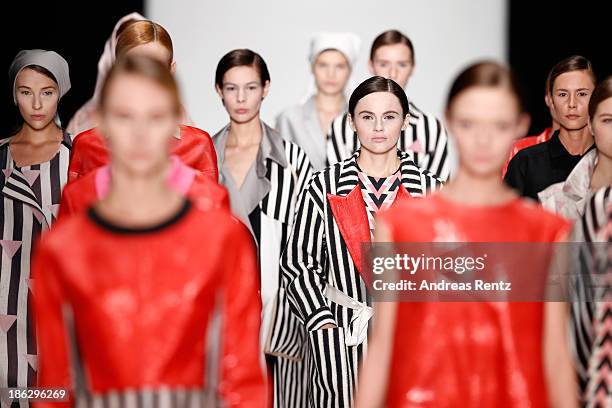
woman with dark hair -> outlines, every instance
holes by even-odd
[[[274,377],[274,402],[276,406],[302,406],[304,396],[287,384],[276,381],[280,377],[298,377],[301,367],[293,361],[281,362],[275,357],[283,354],[282,345],[286,343],[286,326],[273,333],[271,327],[276,322],[275,305],[280,281],[279,260],[292,224],[297,198],[311,177],[310,163],[304,151],[297,145],[284,139],[260,119],[260,108],[270,88],[270,75],[265,62],[259,54],[247,49],[236,49],[221,57],[216,69],[215,88],[229,116],[229,124],[213,136],[220,172],[220,182],[228,189],[232,211],[248,226],[259,250],[260,290],[263,307],[263,315],[261,331],[261,343],[264,351],[269,353],[268,366]]]
[[[591,96],[588,106],[589,121],[588,128],[595,141],[596,148],[591,150],[578,162],[565,181],[554,184],[539,193],[538,198],[544,207],[571,220],[577,220],[584,212],[584,206],[592,192],[612,184],[612,76],[597,85]]]
[[[149,20],[140,20],[136,18],[121,27],[114,47],[115,59],[130,55],[145,55],[156,59],[167,65],[171,72],[175,73],[176,65],[173,44],[169,33],[159,24]],[[187,125],[192,122],[187,116],[181,103],[181,118],[174,135],[172,143],[172,153],[181,159],[183,163],[203,174],[213,181],[218,179],[218,171],[216,165],[216,157],[210,135],[201,129]],[[96,169],[109,163],[109,155],[105,137],[97,127],[92,127],[75,136],[69,171],[69,182],[79,178]]]
[[[217,360],[220,385],[217,390],[224,407],[264,407],[266,394],[263,374],[259,366],[258,340],[261,317],[255,249],[246,228],[225,209],[198,209],[166,180],[172,166],[168,143],[179,121],[181,107],[177,83],[165,64],[143,56],[129,56],[118,61],[109,72],[100,93],[100,125],[112,145],[112,174],[108,193],[89,208],[61,221],[40,242],[33,268],[36,285],[34,300],[40,355],[39,387],[68,389],[70,406],[104,406],[115,405],[210,406],[214,395],[204,393],[211,380],[205,368]],[[221,342],[219,354],[207,352],[208,342]],[[218,317],[222,322],[219,333],[212,329]],[[53,407],[57,402],[44,402],[39,405]],[[202,231],[206,231],[206,244],[202,245]],[[70,256],[66,256],[66,243],[70,243]]]
[[[333,120],[346,110],[346,99],[345,90],[359,51],[359,37],[352,33],[318,33],[311,39],[309,59],[315,88],[304,103],[290,108],[282,112],[277,118],[276,128],[284,138],[297,144],[305,150],[316,172],[326,167],[326,145],[327,133]]]
[[[403,89],[394,81],[381,77],[372,77],[359,85],[349,99],[349,121],[360,142],[360,147],[351,157],[316,174],[301,197],[289,240],[281,261],[283,280],[281,291],[287,298],[287,304],[278,307],[289,308],[301,324],[294,328],[293,342],[285,345],[290,358],[305,361],[308,368],[308,390],[310,406],[351,407],[361,358],[367,347],[367,334],[372,313],[362,263],[362,244],[369,243],[375,228],[374,215],[380,210],[387,209],[403,197],[421,197],[440,186],[441,182],[427,171],[418,169],[408,153],[396,149],[401,132],[410,124],[409,104]],[[285,377],[284,382],[294,383],[295,379]]]
[[[434,116],[421,110],[409,99],[409,124],[398,140],[398,149],[412,153],[414,162],[421,168],[425,169],[445,181],[450,175],[450,161],[447,148],[448,140],[446,132],[440,121]],[[409,38],[397,30],[389,30],[380,34],[372,44],[368,66],[371,74],[391,79],[400,85],[402,89],[406,88],[415,66],[415,56],[413,44]],[[347,113],[334,119],[327,138],[327,158],[329,165],[349,158],[359,147],[359,140],[351,128]]]
[[[70,88],[69,68],[67,63],[57,52],[41,50],[23,50],[18,53],[9,68],[9,78],[15,104],[19,110],[23,122],[17,133],[0,141],[0,163],[2,170],[0,181],[2,188],[2,206],[0,214],[2,258],[0,268],[0,388],[15,387],[32,387],[36,385],[37,349],[29,304],[31,286],[30,271],[30,261],[35,243],[41,232],[49,228],[56,218],[62,189],[66,183],[71,145],[70,135],[59,126],[58,103]]]
[[[552,68],[548,78],[549,94],[554,116],[559,123],[560,129],[554,133],[548,141],[521,150],[513,157],[509,164],[504,178],[508,185],[517,190],[520,195],[537,200],[538,193],[553,184],[566,180],[572,170],[588,151],[594,147],[593,138],[588,128],[588,109],[589,99],[596,84],[596,79],[591,63],[586,58],[579,56],[572,56],[561,61]]]
[[[567,304],[561,303],[486,301],[472,301],[459,293],[458,301],[402,302],[378,302],[375,306],[377,317],[373,328],[372,339],[361,377],[357,407],[412,407],[416,406],[509,407],[575,407],[577,395],[567,333]],[[568,222],[517,196],[499,177],[510,148],[521,130],[522,111],[515,81],[507,68],[494,62],[482,62],[470,66],[456,78],[450,90],[447,105],[446,122],[456,141],[459,153],[459,167],[452,180],[438,193],[421,200],[405,200],[378,217],[375,241],[399,243],[514,242],[545,243],[563,240],[571,229]],[[548,278],[543,272],[541,276],[530,276],[529,284],[543,288]]]

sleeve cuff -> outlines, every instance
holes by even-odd
[[[337,325],[336,321],[333,316],[329,307],[325,306],[316,310],[309,316],[307,318],[305,322],[305,326],[307,331],[311,331],[319,329],[327,324]]]

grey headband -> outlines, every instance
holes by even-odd
[[[23,50],[18,53],[12,63],[9,69],[9,80],[12,84],[14,101],[17,105],[15,85],[17,77],[22,70],[27,67],[33,65],[37,65],[43,67],[53,74],[57,82],[59,88],[60,98],[64,96],[69,90],[71,86],[70,81],[68,64],[65,59],[56,52],[37,49],[31,50]]]

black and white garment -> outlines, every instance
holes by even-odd
[[[584,213],[579,219],[575,226],[574,236],[584,240],[579,251],[573,288],[575,289],[571,310],[572,343],[575,355],[580,389],[581,405],[588,407],[612,407],[612,260],[610,256],[610,245],[612,241],[607,235],[606,226],[612,224],[612,187],[608,186],[599,190],[592,195],[587,203]]]
[[[30,277],[30,263],[34,245],[39,235],[50,227],[57,217],[62,190],[67,181],[67,176],[71,145],[71,136],[65,132],[58,151],[50,161],[28,166],[18,167],[11,155],[10,147],[11,137],[0,141],[0,163],[2,170],[0,177],[2,189],[2,207],[0,217],[2,227],[0,281],[0,388],[13,387],[32,387],[36,385],[37,352],[33,322],[29,305],[29,296],[34,294]]]
[[[402,151],[409,152],[417,166],[428,171],[444,181],[448,179],[450,172],[450,160],[448,150],[448,137],[445,129],[441,123],[435,116],[423,112],[410,102],[409,107],[409,128],[403,132],[398,142],[398,148]],[[355,132],[351,129],[348,119],[348,112],[334,119],[328,136],[327,147],[327,161],[330,165],[348,158],[359,148],[359,141]]]
[[[299,146],[282,138],[280,134],[262,122],[262,141],[254,163],[240,188],[236,185],[229,171],[224,165],[224,153],[229,131],[229,125],[212,137],[218,157],[220,181],[228,190],[232,210],[245,224],[250,230],[257,244],[260,268],[262,304],[263,308],[261,340],[263,351],[272,356],[276,355],[271,345],[276,341],[270,328],[274,324],[280,276],[280,257],[290,231],[298,198],[312,175],[309,159]],[[294,407],[302,406],[305,396],[300,393],[301,387],[296,390],[288,388],[287,384],[276,381],[280,377],[292,376],[301,378],[302,364],[294,361],[282,361],[272,358],[272,366],[274,381],[274,407]],[[283,336],[282,332],[276,336]]]
[[[309,407],[352,407],[359,364],[367,347],[368,321],[373,313],[367,289],[361,274],[361,245],[371,241],[367,212],[360,185],[357,150],[352,157],[315,174],[299,201],[293,227],[281,263],[283,282],[280,290],[287,303],[279,305],[279,309],[290,310],[299,319],[300,327],[292,327],[293,331],[282,330],[288,325],[281,320],[275,329],[291,336],[278,337],[277,352],[282,353],[289,359],[306,361],[308,382],[286,377],[286,383],[308,384]],[[420,197],[441,186],[441,181],[427,171],[419,169],[408,153],[399,151],[401,185],[397,192],[396,201],[409,196]],[[327,324],[334,324],[337,328],[321,329]]]

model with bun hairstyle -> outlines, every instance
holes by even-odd
[[[589,122],[588,127],[595,140],[596,148],[591,150],[578,162],[565,181],[554,184],[539,193],[538,198],[545,208],[558,213],[571,220],[575,220],[584,214],[584,206],[590,195],[602,187],[612,185],[612,76],[597,85],[590,98],[588,108]]]
[[[367,349],[369,321],[373,314],[362,268],[362,244],[368,244],[376,227],[374,217],[377,212],[391,207],[403,197],[420,197],[441,186],[441,181],[425,170],[420,170],[407,152],[398,151],[397,144],[402,132],[410,125],[410,107],[403,89],[393,80],[375,76],[361,83],[352,94],[349,101],[349,121],[352,129],[359,137],[360,147],[351,157],[315,174],[299,201],[291,234],[281,260],[283,283],[280,291],[286,295],[286,304],[279,304],[279,309],[288,309],[299,322],[279,351],[284,353],[286,359],[302,360],[308,368],[306,392],[310,406],[352,407],[361,358]],[[301,380],[289,377],[281,380],[293,386]]]
[[[588,109],[589,99],[596,85],[596,78],[590,61],[581,56],[571,56],[559,62],[552,69],[547,80],[550,104],[554,112],[553,116],[559,123],[560,129],[554,132],[549,140],[521,150],[513,157],[509,164],[504,178],[509,185],[518,191],[520,195],[537,200],[538,193],[555,183],[565,181],[576,165],[594,146],[593,138],[588,128]]]
[[[173,45],[170,35],[161,25],[152,21],[135,19],[129,21],[121,26],[114,49],[115,58],[131,55],[146,55],[157,59],[163,63],[174,73],[176,68]],[[173,154],[179,157],[183,163],[193,168],[213,180],[218,180],[218,171],[216,165],[216,157],[210,136],[207,132],[189,125],[190,122],[181,103],[179,126],[175,129],[172,150]],[[85,175],[91,171],[109,163],[109,155],[104,136],[96,126],[82,132],[75,137],[69,172],[69,181],[74,180]]]
[[[261,330],[262,356],[267,352],[267,368],[276,380],[279,372],[292,377],[299,377],[301,366],[294,361],[279,361],[277,349],[285,341],[287,326],[274,333],[270,330],[277,320],[275,305],[284,294],[278,292],[280,279],[279,260],[292,224],[297,199],[311,177],[311,167],[306,153],[297,145],[284,139],[274,130],[260,119],[260,109],[269,91],[271,80],[266,63],[260,55],[248,49],[238,49],[229,52],[220,59],[216,69],[215,88],[229,117],[229,124],[213,136],[220,172],[220,182],[228,189],[232,211],[248,226],[259,250],[260,290],[263,307],[263,318]],[[298,387],[292,388],[286,383],[274,380],[274,405],[279,406],[302,406],[303,396]]]
[[[492,406],[501,407],[531,406],[575,407],[577,393],[567,334],[567,307],[566,303],[508,302],[380,302],[375,305],[377,316],[373,329],[372,339],[361,377],[357,407],[463,406],[468,407]],[[453,82],[447,102],[446,122],[456,141],[459,153],[459,166],[452,180],[438,193],[421,200],[405,200],[378,217],[375,241],[400,243],[453,242],[557,242],[565,239],[570,228],[569,222],[520,197],[498,177],[511,147],[523,127],[520,102],[515,81],[507,68],[495,62],[482,62],[467,67]],[[546,282],[547,276],[533,277],[534,283]]]
[[[37,346],[30,305],[32,282],[30,271],[30,262],[34,247],[41,233],[46,230],[55,222],[62,189],[66,183],[71,146],[71,136],[59,126],[58,107],[62,97],[71,89],[68,62],[56,52],[36,49],[20,51],[14,59],[9,70],[9,78],[14,102],[20,113],[21,125],[14,134],[0,141],[0,184],[2,191],[0,214],[1,237],[0,292],[0,389],[36,386],[37,360]]]
[[[96,113],[99,102],[100,90],[106,76],[116,59],[115,50],[118,36],[125,27],[132,21],[145,20],[145,17],[138,13],[133,12],[124,16],[117,21],[110,36],[106,41],[103,52],[98,62],[98,69],[95,87],[93,96],[80,108],[75,113],[71,119],[66,129],[71,135],[75,136],[82,132],[91,129],[97,125]]]
[[[205,367],[212,361],[219,361],[220,387],[216,390],[226,407],[263,407],[266,396],[264,377],[259,365],[259,334],[261,306],[258,294],[258,279],[255,249],[246,228],[225,209],[198,209],[166,181],[171,170],[169,138],[179,120],[181,108],[177,85],[166,64],[143,56],[128,56],[116,62],[109,72],[100,93],[100,127],[112,145],[112,176],[107,194],[88,209],[62,221],[40,241],[34,264],[36,287],[35,306],[40,355],[39,387],[67,388],[71,405],[108,405],[118,401],[160,401],[169,406],[210,406],[204,389],[209,381]],[[212,340],[210,324],[218,316],[222,319],[219,356],[207,352],[207,342]],[[126,115],[131,119],[136,112],[142,126],[125,126]],[[202,246],[202,230],[207,232],[206,245]],[[70,245],[70,256],[64,256],[67,241]],[[55,406],[45,402],[39,406]]]
[[[276,127],[282,136],[288,140],[293,141],[305,150],[312,164],[315,171],[322,170],[326,165],[326,147],[327,133],[333,120],[346,110],[345,89],[352,71],[359,49],[359,38],[353,33],[316,33],[311,40],[309,58],[316,91],[306,102],[283,111],[277,118]]]
[[[443,180],[449,179],[450,171],[450,161],[447,148],[448,140],[446,132],[441,122],[434,116],[420,110],[409,97],[409,105],[410,121],[398,141],[398,149],[411,153],[415,162],[420,168],[425,169]],[[407,36],[396,30],[388,30],[376,37],[372,44],[368,66],[371,74],[391,79],[400,85],[402,89],[406,89],[408,82],[414,71],[415,65],[415,55],[413,43]],[[347,112],[334,120],[328,133],[327,142],[327,159],[329,164],[348,159],[359,147],[359,140],[351,128]]]

